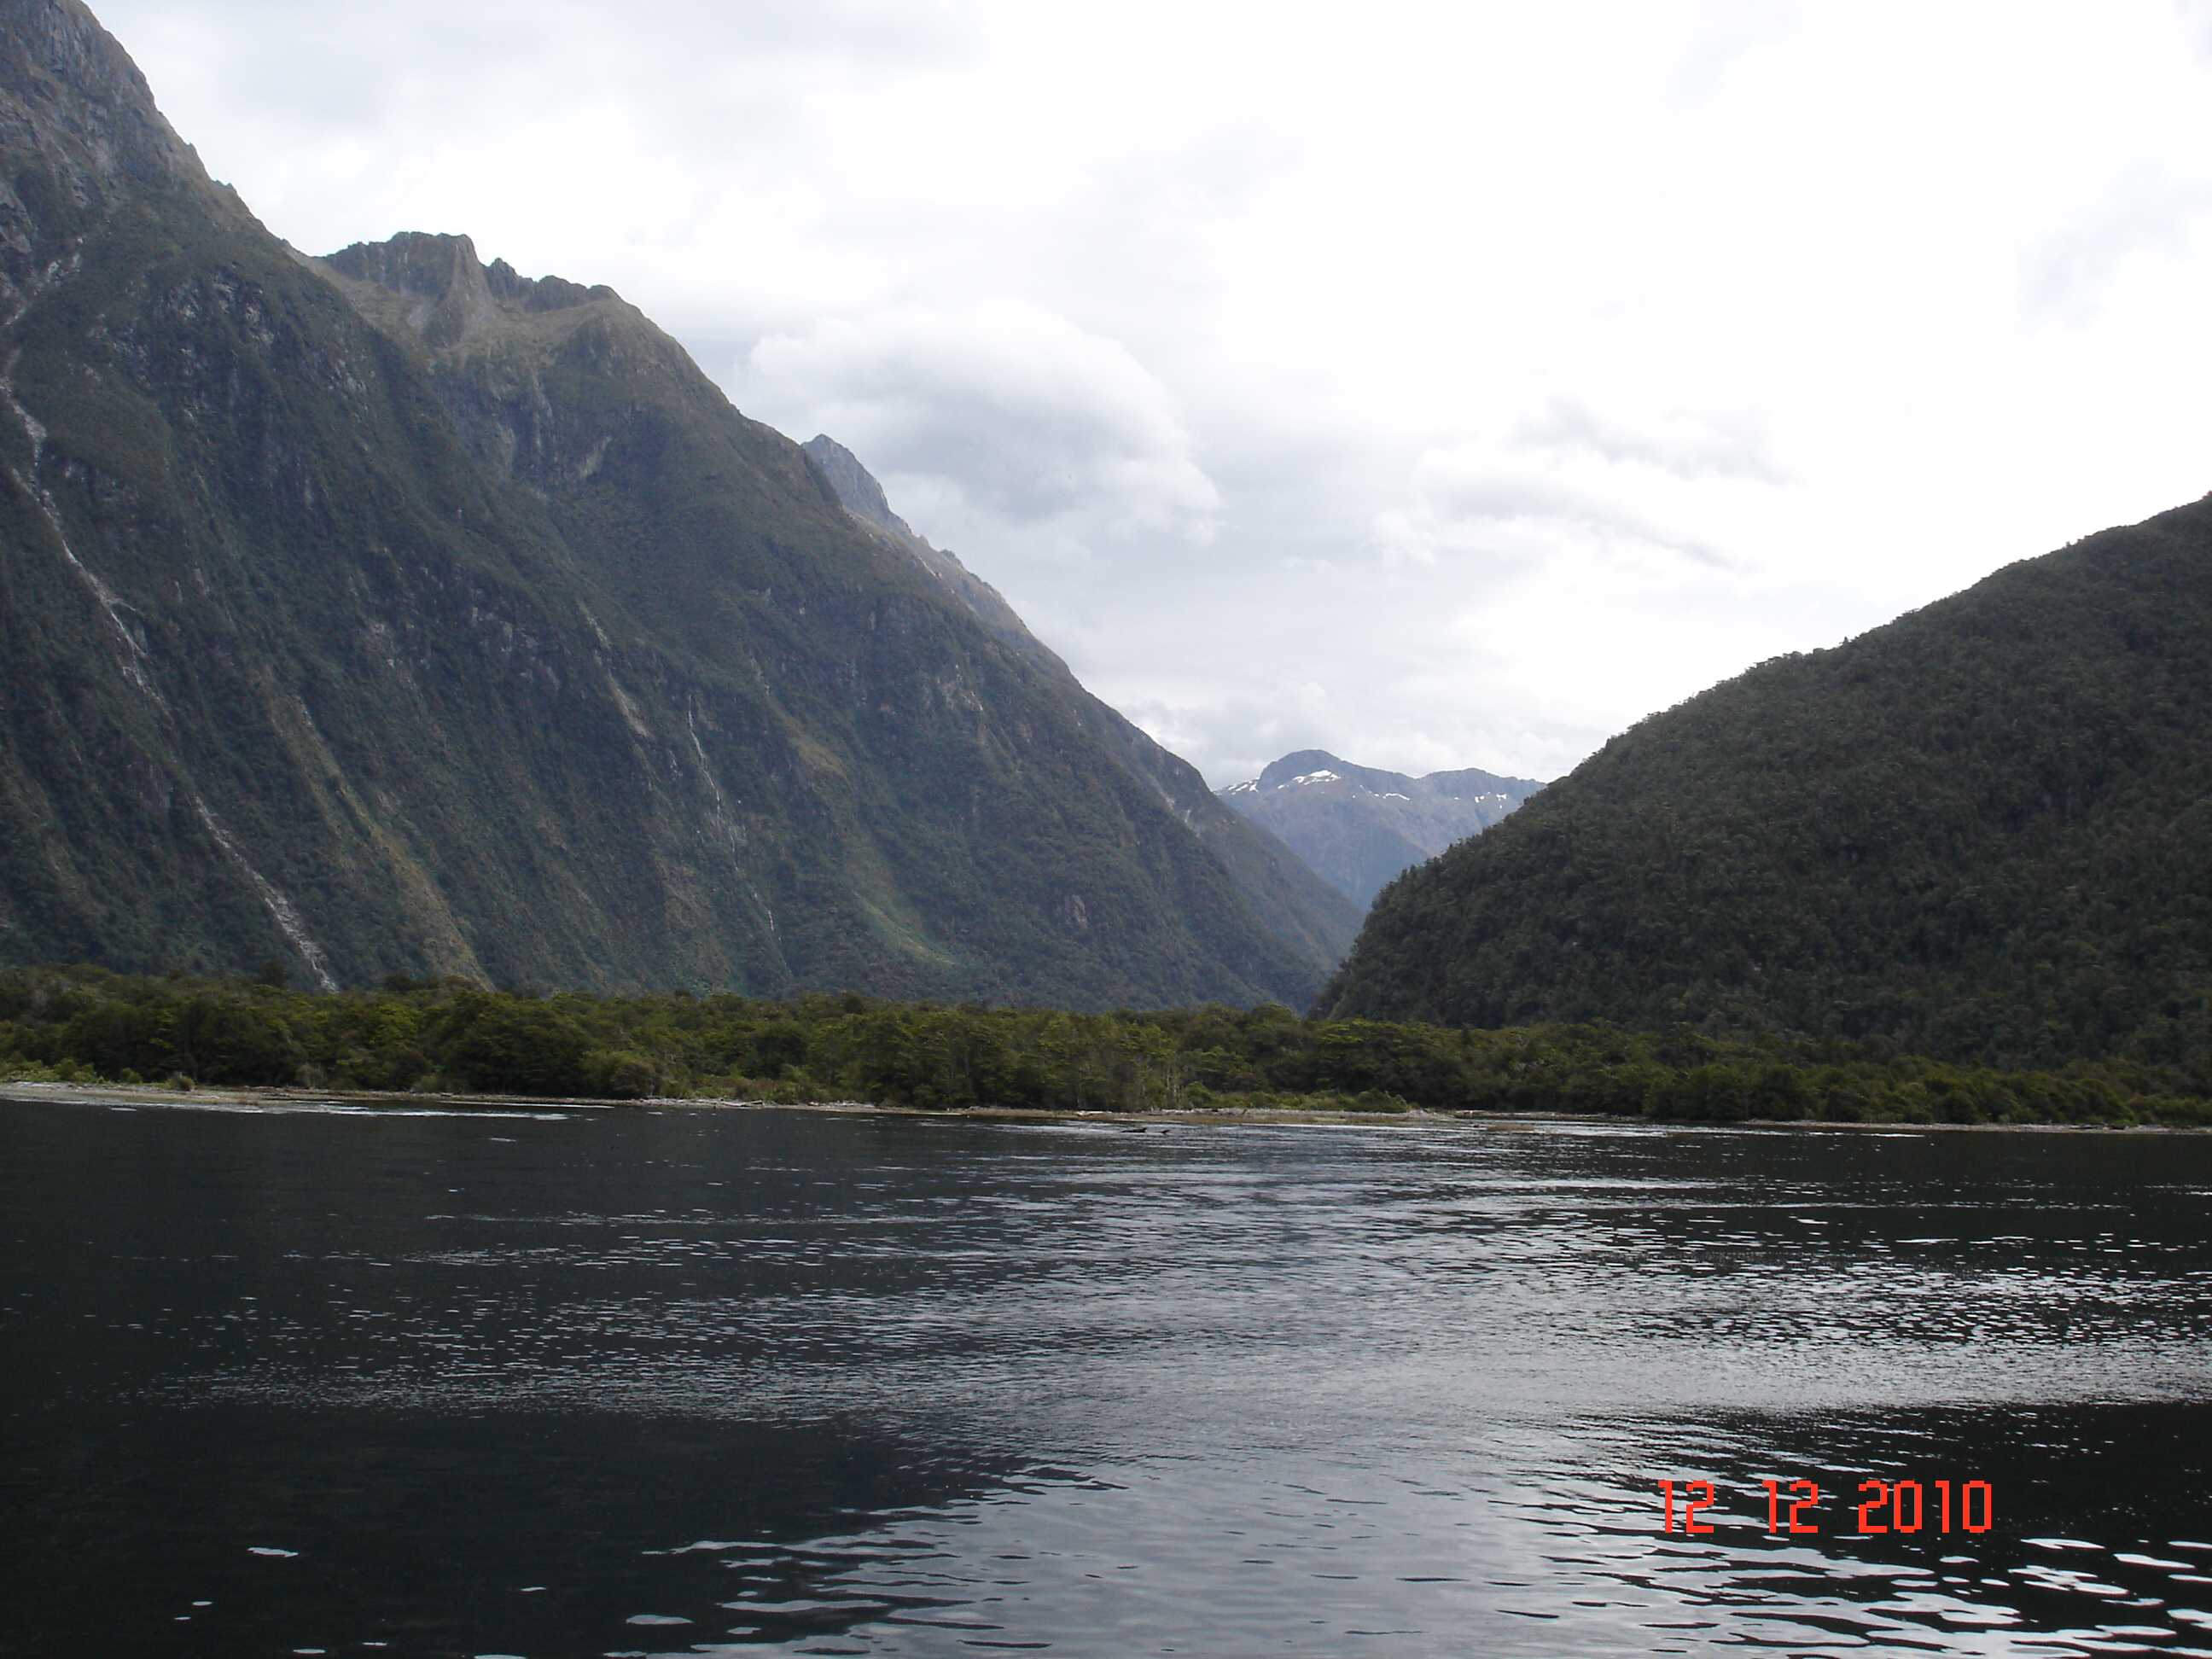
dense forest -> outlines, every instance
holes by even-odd
[[[2201,502],[2006,568],[1969,590],[1830,650],[1773,660],[1635,726],[1496,828],[1405,875],[1380,896],[1358,943],[1321,1006],[1336,1014],[1486,1026],[1602,1018],[1629,1026],[1887,1039],[1900,1048],[1992,1065],[2042,1066],[2109,1057],[2186,1068],[2199,1088],[2212,1085],[2212,502]]]
[[[884,1002],[853,994],[813,994],[780,1002],[678,993],[645,997],[532,996],[487,991],[462,981],[392,981],[382,990],[326,994],[288,989],[275,963],[260,981],[125,977],[87,967],[0,971],[0,1079],[629,1099],[679,1097],[801,1102],[851,1100],[930,1109],[981,1107],[1109,1112],[1275,1109],[1584,1113],[1683,1120],[2212,1124],[2212,1092],[2176,1069],[2125,1063],[2075,1064],[2058,1072],[2007,1073],[1896,1054],[1881,1043],[1726,1042],[1692,1030],[1634,1032],[1585,1024],[1485,1030],[1304,1018],[1277,1006],[1103,1014]]]

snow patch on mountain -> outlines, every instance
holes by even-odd
[[[1284,757],[1265,768],[1259,777],[1233,784],[1218,793],[1225,804],[1280,838],[1322,878],[1364,906],[1400,872],[1498,822],[1541,785],[1475,770],[1441,772],[1418,778],[1352,764],[1326,751],[1304,750]]]

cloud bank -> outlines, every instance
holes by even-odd
[[[1214,6],[654,0],[616,12],[563,0],[362,8],[240,0],[118,0],[100,7],[185,135],[281,235],[313,252],[406,228],[465,231],[524,270],[611,283],[679,336],[745,410],[801,439],[824,429],[860,453],[913,525],[994,581],[1090,684],[1224,783],[1301,745],[1405,770],[1466,765],[1553,776],[1621,727],[1765,656],[1831,644],[2018,559],[2202,494],[2212,482],[2212,417],[2198,392],[2212,358],[2212,15],[2203,3],[1719,4]]]

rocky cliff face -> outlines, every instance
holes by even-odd
[[[807,456],[821,471],[841,504],[859,520],[902,539],[917,544],[916,555],[934,550],[892,511],[883,488],[851,451],[826,434],[818,434],[802,447]]]
[[[1497,823],[1542,787],[1540,783],[1469,769],[1413,776],[1350,764],[1325,751],[1312,750],[1286,755],[1266,768],[1260,776],[1221,791],[1223,800],[1251,821],[1273,831],[1321,876],[1364,910],[1382,887],[1405,870]]]
[[[127,58],[75,0],[2,0],[0,275],[0,961],[82,957],[128,968],[240,969],[276,957],[303,980],[356,983],[395,971],[462,973],[507,984],[860,988],[891,994],[1106,1003],[1310,999],[1330,959],[1294,890],[1272,915],[1101,732],[1098,707],[993,628],[908,553],[860,527],[799,447],[737,414],[677,345],[611,291],[482,264],[465,237],[407,236],[307,262],[268,235],[167,129]]]

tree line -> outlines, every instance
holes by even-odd
[[[420,981],[396,976],[379,989],[322,994],[289,988],[274,965],[257,980],[128,976],[83,966],[0,970],[0,1078],[629,1100],[663,1097],[744,1098],[787,1103],[845,1100],[938,1109],[982,1107],[1108,1112],[1273,1109],[1578,1113],[1668,1120],[2212,1124],[2212,1095],[2179,1068],[2114,1060],[2038,1072],[1997,1070],[1893,1052],[1880,1042],[1718,1037],[1698,1030],[1629,1031],[1599,1024],[1553,1024],[1493,1030],[1298,1016],[1278,1006],[1077,1014],[1052,1010],[886,1002],[848,993],[771,1000],[677,992],[625,997],[495,992],[458,979]]]

